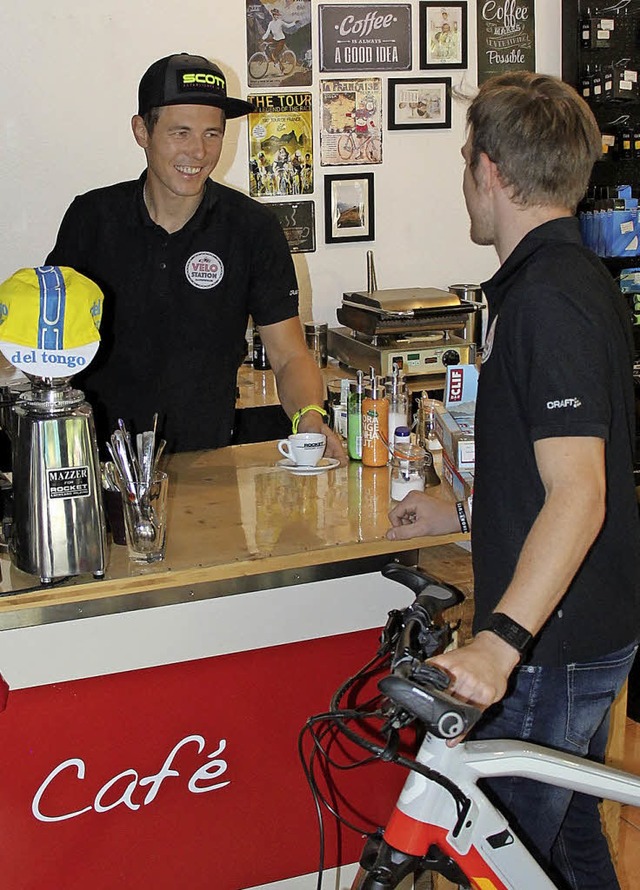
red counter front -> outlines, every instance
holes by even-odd
[[[0,824],[3,840],[3,886],[16,890],[111,890],[116,887],[148,890],[240,890],[317,872],[319,837],[314,806],[297,753],[298,734],[309,716],[327,709],[332,692],[374,654],[387,609],[408,603],[409,592],[375,574],[250,593],[202,602],[2,632],[2,665],[12,685],[8,708],[1,716]],[[340,776],[340,786],[361,812],[364,829],[385,817],[404,778],[397,768],[375,764]],[[363,839],[352,831],[343,831],[338,855],[334,820],[327,816],[327,866],[356,861]],[[315,875],[282,886],[315,888]],[[41,672],[57,682],[31,685]],[[187,660],[175,660],[181,647]]]

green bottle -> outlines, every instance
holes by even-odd
[[[363,372],[358,370],[356,376],[356,381],[350,383],[347,404],[347,447],[349,458],[356,460],[362,460],[362,406],[364,386]]]

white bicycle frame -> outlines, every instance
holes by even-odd
[[[384,834],[384,839],[393,848],[412,855],[424,856],[432,843],[456,861],[474,889],[481,890],[522,890],[529,887],[538,890],[556,890],[556,886],[549,878],[510,828],[507,820],[476,785],[479,779],[503,776],[519,776],[635,806],[640,806],[640,777],[540,746],[511,740],[471,741],[449,748],[445,741],[427,734],[415,760],[444,776],[468,797],[470,805],[464,817],[459,820],[454,799],[445,788],[415,771],[410,772]],[[459,821],[459,831],[453,834]]]

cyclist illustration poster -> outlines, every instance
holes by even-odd
[[[321,109],[320,160],[322,166],[377,164],[382,163],[382,82],[380,78],[363,78],[350,80],[325,80],[320,82]]]
[[[311,0],[246,0],[248,84],[250,88],[284,88],[309,86],[312,82],[311,59]]]
[[[310,93],[274,93],[250,95],[250,99],[258,110],[249,115],[249,164],[250,196],[259,197],[310,194],[313,190],[312,102]]]

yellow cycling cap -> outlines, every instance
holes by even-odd
[[[87,277],[69,267],[43,266],[20,269],[0,285],[0,350],[14,366],[27,373],[48,377],[61,377],[76,373],[88,364],[96,353],[100,339],[99,327],[102,316],[103,294],[99,287]]]

